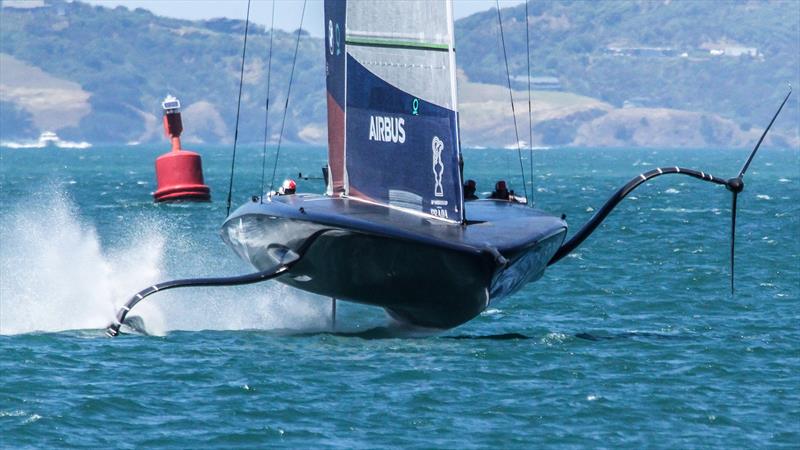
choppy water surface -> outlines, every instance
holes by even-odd
[[[685,177],[665,176],[637,190],[575,254],[549,269],[544,278],[465,325],[436,337],[412,338],[392,329],[381,310],[339,303],[339,333],[328,333],[330,301],[273,283],[247,287],[173,291],[154,296],[136,309],[155,336],[127,335],[110,341],[101,331],[120,303],[141,287],[173,277],[240,274],[249,270],[218,238],[227,192],[228,148],[201,148],[215,201],[210,204],[152,205],[153,161],[163,148],[100,147],[87,150],[2,150],[0,180],[0,447],[265,447],[520,447],[555,445],[570,447],[796,447],[800,444],[800,164],[797,151],[766,150],[755,159],[741,196],[737,242],[737,291],[730,296],[728,274],[729,192]],[[553,150],[535,152],[534,195],[539,208],[566,215],[574,232],[623,182],[658,165],[681,165],[733,177],[747,154],[741,151]],[[515,151],[465,150],[466,177],[477,179],[480,191],[487,191],[501,177],[522,192]],[[261,163],[257,148],[244,148],[236,175],[235,204],[259,192]],[[293,148],[283,153],[278,178],[302,172],[316,177],[325,158],[323,149]],[[300,190],[322,191],[321,180],[301,181]]]

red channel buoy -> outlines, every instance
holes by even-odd
[[[169,94],[162,103],[164,111],[164,129],[167,136],[171,139],[172,149],[169,153],[164,154],[157,158],[156,163],[157,190],[153,194],[155,202],[176,201],[210,201],[210,188],[204,184],[201,156],[197,153],[181,149],[180,135],[182,131],[182,124],[179,100]]]

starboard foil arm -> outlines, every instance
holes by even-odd
[[[735,242],[735,230],[738,194],[743,191],[744,187],[743,177],[764,139],[792,93],[791,84],[785,97],[736,177],[728,179],[722,178],[700,171],[678,167],[667,167],[657,168],[639,175],[631,180],[616,192],[592,217],[576,234],[560,247],[548,263],[548,266],[557,262],[570,253],[592,234],[596,229],[618,204],[631,192],[642,184],[656,177],[667,174],[680,174],[690,176],[708,182],[725,186],[732,194],[731,224],[730,265],[731,293],[734,289],[734,264]]]
[[[307,250],[319,236],[330,230],[324,229],[318,231],[309,237],[297,251],[281,245],[274,244],[270,246],[269,250],[277,255],[278,263],[264,270],[250,274],[228,277],[195,278],[172,280],[156,284],[139,291],[126,302],[119,310],[113,322],[106,327],[106,333],[110,338],[118,335],[121,327],[132,308],[147,297],[157,292],[183,287],[216,287],[252,284],[274,279],[287,271],[300,260]]]
[[[265,270],[241,276],[184,279],[172,280],[156,284],[141,290],[133,296],[121,307],[112,323],[107,326],[106,333],[110,338],[118,335],[120,328],[124,322],[127,315],[135,305],[154,293],[171,289],[182,287],[223,286],[233,286],[257,283],[277,277],[286,271],[295,263],[300,260],[300,256],[289,250],[280,263]]]

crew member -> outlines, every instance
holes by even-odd
[[[291,179],[286,179],[278,190],[277,195],[290,195],[295,194],[296,190],[296,182]]]
[[[476,191],[476,181],[469,179],[464,186],[464,197],[465,201],[475,200],[479,199],[475,193]]]
[[[504,200],[508,201],[510,199],[510,195],[505,180],[499,180],[495,185],[495,190],[491,194],[489,198],[492,199]]]

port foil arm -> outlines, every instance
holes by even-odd
[[[606,202],[577,233],[561,246],[548,263],[548,265],[554,264],[573,251],[587,239],[623,199],[639,186],[652,179],[662,175],[673,174],[680,174],[688,176],[712,183],[727,186],[728,180],[700,171],[678,167],[661,167],[641,174],[632,179],[622,187],[610,198]]]
[[[667,174],[682,174],[713,183],[723,185],[732,193],[730,244],[730,279],[731,293],[734,293],[735,234],[738,194],[744,190],[744,183],[743,178],[752,161],[769,131],[793,92],[790,84],[788,90],[782,102],[745,162],[737,177],[725,180],[697,170],[675,167],[658,168],[639,175],[630,181],[616,192],[603,206],[572,238],[562,245],[548,263],[550,265],[556,263],[575,249],[592,233],[621,201],[631,192],[642,184],[653,178]]]

